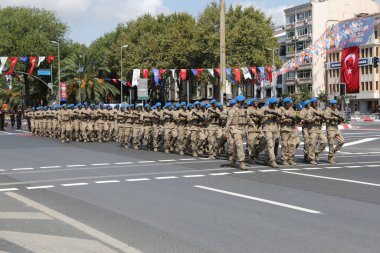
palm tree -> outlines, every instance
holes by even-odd
[[[17,81],[17,79],[13,79],[12,88],[10,89],[7,82],[2,79],[1,81],[0,79],[0,104],[4,103],[9,104],[10,108],[12,108],[15,106],[20,104],[22,98],[23,90],[23,85],[22,83]]]
[[[113,97],[119,94],[119,90],[114,86],[104,81],[103,75],[109,74],[110,70],[106,67],[96,65],[96,62],[92,54],[86,52],[83,56],[76,54],[62,61],[62,80],[67,80],[68,86],[68,96],[77,102],[82,101],[88,101],[95,102],[104,101],[109,97]],[[79,68],[83,67],[83,71]]]

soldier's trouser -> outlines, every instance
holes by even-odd
[[[170,150],[171,146],[171,144],[173,137],[173,131],[171,130],[174,130],[170,127],[165,126],[164,129],[164,147],[165,151]]]
[[[143,139],[144,137],[146,147],[151,148],[152,144],[152,126],[148,125],[150,126],[144,126],[143,129]]]
[[[120,123],[118,127],[117,140],[116,138],[117,143],[121,144],[122,145],[124,144],[125,136],[125,131],[126,133],[125,129],[124,124]]]
[[[132,132],[133,144],[134,148],[136,148],[140,147],[141,143],[141,138],[142,134],[141,133],[143,130],[141,125],[139,124],[134,124],[133,127]]]
[[[74,120],[73,125],[73,138],[75,139],[79,139],[80,128],[80,124],[79,120]]]
[[[292,162],[294,161],[296,148],[298,142],[298,135],[297,135],[295,130],[293,131],[281,131],[281,147],[282,145],[281,152],[281,157],[284,162]]]
[[[128,124],[125,128],[125,133],[124,146],[132,145],[133,135],[133,133],[132,126]]]
[[[208,136],[208,148],[209,156],[216,156],[217,140],[217,126],[211,125],[207,128]]]
[[[87,123],[83,121],[81,123],[80,121],[79,137],[79,139],[83,139],[82,140],[87,142],[88,140],[87,127]]]
[[[310,161],[316,162],[316,156],[320,156],[318,155],[324,150],[326,146],[327,140],[321,129],[317,129],[319,130],[315,130],[309,131],[310,140],[309,145],[309,155]],[[318,143],[319,141],[319,145],[317,148]]]
[[[265,150],[266,154],[268,157],[270,163],[276,162],[275,150],[275,146],[276,140],[278,137],[278,132],[264,131],[262,135],[260,137],[260,142],[258,152],[260,152],[263,150]]]
[[[343,136],[337,126],[336,128],[329,127],[327,130],[327,136],[329,148],[329,159],[335,160],[335,153],[340,150],[343,146],[345,141],[344,140]],[[337,141],[337,145],[334,147],[335,142],[335,138]]]
[[[71,137],[72,129],[72,124],[71,126],[70,122],[63,122],[61,125],[61,141],[69,141]]]
[[[236,126],[231,126],[230,133],[232,138],[232,143],[233,160],[237,161],[238,162],[244,162],[245,158],[243,143],[244,135],[245,135],[245,131]]]
[[[259,138],[260,132],[253,131],[249,131],[247,135],[247,149],[248,147],[249,158],[253,158],[254,157],[257,150],[256,150],[259,143]]]
[[[158,149],[159,145],[159,143],[161,135],[161,127],[159,125],[155,124],[153,125],[152,134],[152,145],[154,149]]]
[[[309,146],[310,138],[308,128],[302,128],[302,132],[304,145],[304,154],[308,159],[309,155]]]
[[[170,151],[175,151],[173,150],[178,149],[177,143],[178,135],[178,129],[179,128],[175,127],[171,129],[171,138],[170,147]]]
[[[203,152],[204,151],[204,147],[207,137],[207,133],[205,129],[206,128],[200,127],[198,129],[198,146],[197,150],[200,152]]]
[[[193,153],[198,151],[198,130],[195,128],[190,128],[187,132],[187,146],[191,146],[192,151]]]
[[[179,152],[183,152],[185,151],[186,135],[187,130],[185,126],[184,125],[180,125],[179,127],[178,125],[178,130],[177,145]]]

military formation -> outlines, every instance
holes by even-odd
[[[278,99],[273,97],[263,106],[259,107],[258,101],[254,98],[247,101],[244,96],[238,96],[229,101],[227,108],[214,99],[209,103],[196,101],[188,104],[184,102],[175,104],[169,102],[164,105],[160,103],[143,105],[123,104],[112,107],[101,103],[97,105],[84,103],[83,104],[33,108],[25,114],[30,121],[32,133],[37,136],[59,138],[63,144],[71,141],[82,142],[107,142],[114,141],[124,148],[145,149],[155,151],[162,151],[166,153],[191,154],[195,157],[207,155],[211,159],[215,159],[219,156],[226,154],[232,165],[242,170],[247,170],[246,161],[252,163],[260,160],[259,154],[265,151],[267,157],[266,164],[274,168],[279,168],[276,157],[281,143],[281,160],[283,166],[294,166],[296,150],[300,144],[298,126],[302,127],[304,162],[317,165],[321,153],[328,143],[329,151],[328,160],[329,164],[335,164],[335,154],[343,147],[344,139],[338,127],[344,120],[340,115],[336,107],[337,101],[331,100],[327,109],[323,111],[319,108],[319,100],[315,98],[303,102],[303,107],[301,111],[295,110],[292,98],[286,98],[281,101],[281,107]],[[326,126],[327,138],[322,130],[324,123]]]

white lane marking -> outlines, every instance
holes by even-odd
[[[293,169],[279,169],[282,171],[298,171],[302,169],[291,168]]]
[[[118,249],[122,252],[135,253],[140,253],[142,252],[106,234],[91,227],[72,218],[47,207],[39,203],[18,194],[12,192],[10,193],[6,193],[6,195],[36,209],[55,219],[59,220],[79,230],[88,235],[97,239],[105,244],[113,247]]]
[[[66,165],[66,167],[72,168],[73,167],[84,167],[87,165]]]
[[[88,183],[83,182],[81,183],[76,183],[64,184],[60,184],[65,187],[76,186],[81,186],[88,185]]]
[[[211,158],[198,158],[201,160],[209,160]]]
[[[156,161],[139,161],[138,163],[142,164],[149,163],[153,163]]]
[[[16,169],[12,169],[12,171],[19,171],[30,170],[34,170],[34,168],[14,168]]]
[[[46,169],[55,168],[59,168],[62,166],[43,166],[45,167],[39,167],[42,169]]]
[[[160,162],[173,162],[177,160],[174,159],[171,159],[167,160],[157,160]]]
[[[43,186],[39,186],[25,187],[30,190],[39,189],[43,189],[54,188],[54,186],[52,185],[47,185]]]
[[[344,144],[344,148],[345,147],[351,146],[364,143],[374,141],[380,138],[366,138],[361,140],[360,140]]]
[[[14,133],[9,133],[4,131],[0,131],[1,134],[12,135]]]
[[[305,170],[320,170],[324,168],[320,168],[314,167],[316,168],[302,168]]]
[[[2,188],[4,189],[0,189],[0,192],[17,191],[19,189],[17,188]]]
[[[121,162],[117,163],[113,163],[116,165],[124,165],[133,164],[133,162]]]
[[[111,164],[109,163],[100,163],[96,164],[90,164],[93,166],[106,166]]]
[[[245,174],[256,173],[253,171],[239,171],[235,172],[232,173],[236,174]]]
[[[184,178],[192,178],[203,177],[206,175],[202,175],[201,174],[197,175],[187,175],[181,176]]]
[[[118,180],[109,180],[105,181],[95,181],[96,184],[103,184],[116,183],[120,183],[120,181]]]
[[[55,219],[43,213],[39,212],[0,212],[0,220],[3,219],[23,220],[52,220]],[[0,251],[0,252],[4,252],[2,251]]]
[[[265,172],[263,173],[268,172],[277,172],[280,170],[271,169],[267,169],[269,170],[257,170],[260,172]]]
[[[380,154],[380,152],[369,152],[369,154]]]
[[[213,176],[217,176],[228,175],[232,173],[222,172],[224,173],[211,173],[208,175]]]
[[[171,179],[176,179],[179,177],[175,176],[168,176],[164,177],[156,177],[154,178],[160,180]]]
[[[326,169],[339,169],[344,167],[323,167]]]
[[[380,187],[380,184],[378,184],[367,182],[352,180],[339,178],[329,177],[314,175],[301,173],[293,172],[282,172],[284,173],[298,175],[308,177],[312,177],[324,179],[331,180],[346,182],[360,184],[372,186]]]
[[[359,168],[364,166],[345,166],[343,167],[350,168]]]
[[[257,201],[269,204],[288,208],[313,214],[322,214],[321,212],[314,210],[301,207],[288,204],[265,199],[251,196],[237,193],[208,187],[199,185],[194,185],[194,187],[205,190],[217,192],[229,195],[238,197]]]
[[[4,169],[0,169],[0,172],[4,172],[5,170]]]
[[[180,159],[178,160],[185,161],[193,161],[197,159],[193,158],[187,158],[185,159]]]
[[[124,181],[133,182],[144,181],[148,181],[151,179],[147,178],[138,178],[134,179],[127,179]]]
[[[365,167],[380,167],[380,165],[365,165]]]

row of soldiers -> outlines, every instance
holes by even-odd
[[[329,145],[329,153],[328,160],[330,164],[335,164],[335,153],[339,151],[345,142],[338,126],[343,120],[339,115],[335,100],[330,101],[330,106],[324,111],[320,111],[318,99],[314,98],[309,101],[304,101],[302,111],[296,112],[291,98],[284,98],[282,107],[278,107],[278,98],[270,98],[266,105],[260,108],[258,101],[254,98],[247,101],[244,96],[238,96],[230,101],[227,108],[215,100],[211,100],[209,104],[197,101],[192,104],[183,102],[175,105],[169,102],[164,105],[160,103],[153,105],[134,105],[122,104],[113,109],[110,105],[83,104],[33,108],[25,115],[30,119],[33,135],[60,138],[62,143],[73,141],[91,142],[95,141],[102,142],[115,141],[124,147],[137,149],[144,148],[157,152],[160,148],[166,153],[174,152],[183,155],[188,151],[195,157],[207,154],[210,159],[214,159],[225,151],[232,165],[243,170],[247,169],[245,161],[254,162],[259,160],[259,154],[265,151],[268,158],[265,163],[277,169],[278,165],[276,160],[279,144],[281,144],[281,159],[284,166],[295,165],[295,153],[300,142],[297,128],[301,125],[304,145],[304,161],[311,164],[317,164],[321,152]],[[326,124],[327,132],[327,139],[322,130],[322,124]],[[246,140],[246,150],[243,144]]]

